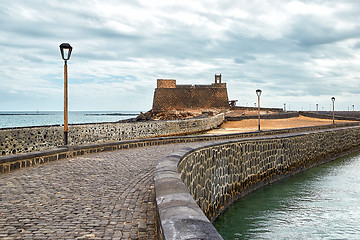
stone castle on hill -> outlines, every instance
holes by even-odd
[[[198,109],[203,108],[229,108],[229,103],[227,91],[226,84],[221,82],[221,74],[215,74],[215,82],[210,85],[177,85],[176,80],[172,79],[157,79],[157,87],[155,90],[154,95],[153,106],[152,110],[155,112],[160,112],[172,110]]]

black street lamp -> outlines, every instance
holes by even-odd
[[[260,127],[260,98],[262,91],[259,89],[256,90],[256,94],[258,97],[258,130],[259,132],[261,128]]]
[[[60,50],[62,58],[64,61],[64,144],[67,145],[68,145],[68,83],[67,66],[67,62],[70,58],[72,50],[72,48],[70,44],[68,43],[63,43],[59,46],[60,48]]]
[[[335,97],[332,97],[331,100],[332,100],[333,108],[333,125],[334,123],[334,107]]]

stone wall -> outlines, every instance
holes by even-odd
[[[358,112],[354,112],[336,111],[334,115],[334,120],[340,120],[359,121],[360,119],[360,117]],[[315,112],[305,111],[300,111],[299,114],[303,116],[316,118],[325,119],[333,119],[333,113],[331,112],[327,112],[327,114],[324,114],[324,112],[319,113]]]
[[[157,79],[157,88],[176,88],[176,80],[172,79]]]
[[[320,164],[329,161],[340,154],[351,151],[358,150],[360,146],[360,126],[311,131],[302,133],[292,133],[273,136],[266,136],[237,140],[228,140],[216,145],[206,145],[197,149],[186,148],[181,152],[170,155],[160,162],[155,172],[155,186],[158,217],[159,236],[165,239],[221,239],[221,235],[216,235],[210,222],[214,221],[216,217],[232,203],[247,193],[285,177]]]
[[[254,111],[258,111],[258,108],[256,107],[252,107],[238,106],[234,106],[229,108],[232,110],[245,110]],[[283,112],[285,111],[281,108],[268,108],[260,107],[261,111],[265,111],[278,112]]]
[[[326,160],[330,159],[334,154],[340,153],[360,146],[360,127],[346,129],[321,131],[303,134],[292,134],[294,135],[267,139],[246,140],[238,142],[231,142],[218,146],[212,146],[198,150],[188,155],[179,163],[178,168],[181,178],[188,188],[194,199],[202,209],[208,218],[212,221],[219,215],[224,208],[245,194],[255,189],[284,177],[319,164]]]
[[[299,113],[297,112],[280,112],[272,114],[260,115],[261,119],[282,119],[299,117]],[[258,115],[243,115],[245,116],[240,116],[234,117],[228,116],[227,115],[226,120],[231,121],[239,121],[247,119],[258,119]]]
[[[220,114],[215,116],[207,118],[192,119],[186,120],[162,121],[152,121],[128,123],[106,123],[74,125],[69,125],[69,145],[78,145],[94,143],[117,141],[131,139],[155,137],[160,136],[183,135],[202,131],[212,129],[220,125],[224,119],[224,114]],[[41,127],[32,127],[14,128],[0,129],[0,155],[5,155],[37,151],[54,148],[63,145],[63,127],[59,126],[43,126]]]
[[[207,141],[214,141],[245,138],[263,136],[282,134],[289,134],[299,132],[319,130],[330,129],[336,127],[343,127],[358,126],[360,123],[341,123],[343,124],[331,125],[326,125],[288,129],[272,130],[238,133],[213,135],[213,134],[186,135],[182,136],[157,137],[155,138],[145,138],[107,142],[84,144],[85,145],[63,146],[39,151],[25,152],[27,153],[12,154],[0,156],[0,173],[5,173],[26,167],[30,167],[56,160],[87,154],[108,151],[112,151],[124,149],[166,144],[179,143]]]
[[[153,111],[157,112],[161,111],[189,109],[194,108],[194,109],[203,108],[228,108],[229,106],[226,84],[224,83],[214,83],[211,85],[177,85],[176,84],[174,88],[175,80],[168,80],[158,79],[158,83],[154,93],[153,107]]]

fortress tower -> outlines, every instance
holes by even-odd
[[[154,112],[159,112],[171,110],[179,110],[203,108],[228,108],[229,104],[227,91],[226,84],[221,82],[221,74],[215,74],[215,82],[210,85],[176,85],[176,80],[172,79],[157,79],[157,87],[154,93],[153,108],[152,108]]]

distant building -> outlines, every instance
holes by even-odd
[[[215,82],[210,85],[176,85],[176,80],[172,79],[157,79],[157,87],[154,92],[153,109],[154,112],[158,112],[172,110],[197,109],[198,108],[228,108],[229,104],[227,91],[226,84],[221,82],[221,74],[215,74]]]

